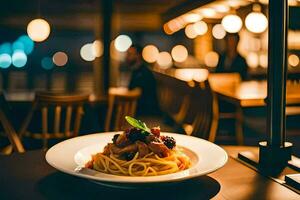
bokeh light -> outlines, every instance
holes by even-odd
[[[183,62],[187,59],[188,55],[188,52],[185,46],[181,45],[176,45],[176,46],[172,48],[171,54],[174,61],[179,62]]]
[[[198,82],[202,82],[206,80],[207,80],[209,73],[210,72],[206,69],[196,69],[198,70],[194,72],[193,76],[193,80],[197,81]]]
[[[261,33],[265,31],[267,29],[268,25],[268,20],[266,16],[262,13],[258,12],[253,12],[249,14],[248,14],[245,20],[245,24],[247,29],[252,32],[255,33]]]
[[[12,48],[10,43],[6,42],[7,43],[2,43],[4,44],[0,45],[0,54],[5,54],[3,53],[7,54],[11,54],[12,52]]]
[[[226,36],[226,32],[221,24],[218,24],[214,25],[214,26],[212,30],[212,34],[214,38],[218,39],[222,39]]]
[[[201,13],[204,17],[209,18],[214,17],[216,15],[216,11],[214,9],[210,8],[203,8],[202,10],[201,8]]]
[[[255,52],[261,51],[259,50],[262,49],[261,39],[254,37],[251,37],[247,38],[247,44],[248,42],[247,50]]]
[[[197,34],[192,24],[190,24],[186,26],[185,29],[185,33],[188,38],[193,39],[197,37]]]
[[[99,40],[95,40],[92,44],[92,51],[94,56],[97,57],[101,57],[103,54],[103,43]]]
[[[163,25],[163,29],[164,31],[167,35],[171,35],[173,32],[170,27],[170,23],[166,23]]]
[[[183,16],[183,20],[181,17],[177,17],[177,18],[171,20],[165,24],[164,24],[163,28],[166,34],[170,34],[169,35],[183,28],[184,28],[184,27],[187,22],[186,23]]]
[[[54,65],[53,61],[51,57],[45,57],[41,60],[41,64],[42,68],[44,68],[46,70],[51,70],[54,66]]]
[[[126,35],[119,35],[115,40],[114,44],[116,49],[117,50],[121,52],[123,52],[127,51],[130,46],[132,45],[132,41],[130,37]]]
[[[188,13],[184,15],[183,14],[183,19],[185,22],[186,23],[193,23],[198,21],[202,19],[202,16],[198,14],[194,13]]]
[[[259,63],[261,67],[266,68],[268,67],[268,56],[265,52],[265,54],[261,54],[259,57]]]
[[[194,22],[193,27],[197,35],[203,35],[208,31],[208,27],[206,23],[204,21],[200,21],[195,23]]]
[[[259,0],[260,3],[267,5],[269,2],[269,0]]]
[[[187,135],[192,135],[194,129],[193,125],[188,124],[184,124],[183,126],[184,130]]]
[[[207,79],[209,73],[207,69],[176,69],[174,73],[174,76],[178,79],[188,82],[192,81],[193,80],[198,81],[196,82],[201,82]]]
[[[217,53],[213,51],[212,51],[210,52],[209,52],[205,55],[204,60],[205,65],[209,67],[216,67],[218,63],[219,59],[219,57],[218,53]]]
[[[25,48],[23,43],[17,40],[18,41],[15,41],[12,45],[12,51],[18,51],[16,50],[25,51]]]
[[[259,64],[259,58],[257,54],[258,53],[251,52],[247,55],[246,60],[246,61],[249,67],[252,68],[257,68]]]
[[[125,52],[121,52],[116,49],[115,44],[115,40],[111,41],[109,48],[110,53],[110,57],[114,60],[118,62],[125,62],[127,53],[126,54],[126,50]]]
[[[297,67],[299,64],[299,57],[297,55],[293,54],[291,54],[290,56],[289,54],[288,61],[289,65],[293,67]]]
[[[34,43],[32,39],[28,36],[27,35],[24,35],[20,36],[17,40],[17,42],[21,42],[23,44],[24,48],[24,50],[25,54],[29,55],[31,52],[32,54],[32,52],[34,48]]]
[[[157,63],[162,69],[166,69],[172,66],[172,59],[171,55],[167,52],[160,52],[157,59]]]
[[[110,44],[110,55],[112,59],[118,62],[124,62],[126,58],[126,52],[121,52],[117,50],[116,49],[114,44],[115,42],[115,40],[113,40]]]
[[[113,60],[118,60],[119,58],[119,53],[121,53],[117,51],[114,44],[115,40],[113,40],[110,44],[110,55]]]
[[[7,68],[11,65],[12,61],[11,56],[9,54],[3,53],[4,54],[0,54],[0,68]]]
[[[50,26],[48,22],[46,20],[42,19],[38,18],[40,19],[35,19],[29,22],[28,26],[27,27],[27,31],[28,35],[32,40],[37,42],[41,42],[47,39],[50,33]]]
[[[93,61],[95,58],[94,46],[93,43],[88,43],[84,45],[83,45],[80,50],[80,55],[83,60],[88,61]]]
[[[224,13],[228,12],[230,9],[228,6],[220,4],[217,4],[213,6],[213,9],[217,11],[217,12]]]
[[[174,73],[174,76],[178,79],[188,82],[193,80],[193,77],[196,70],[199,70],[197,69],[176,69]]]
[[[23,52],[25,51],[17,50],[16,52],[15,50],[12,56],[12,63],[15,67],[20,68],[24,67],[26,65],[27,61],[27,55]]]
[[[228,14],[230,15],[227,15],[223,18],[221,23],[223,27],[227,32],[231,33],[235,33],[239,32],[242,27],[242,21],[240,17],[236,15],[232,14]]]
[[[149,63],[153,63],[156,62],[157,59],[159,54],[159,51],[156,46],[152,45],[148,45],[144,47],[142,52],[142,56],[145,61]]]
[[[235,8],[237,9],[239,6],[241,1],[239,0],[227,0],[227,3],[230,7]]]
[[[52,58],[53,62],[56,66],[62,66],[66,65],[66,64],[68,61],[68,57],[66,53],[62,52],[56,52],[53,56]]]

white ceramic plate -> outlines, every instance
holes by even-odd
[[[84,168],[85,163],[91,159],[91,155],[103,151],[104,146],[111,141],[114,134],[119,132],[107,132],[105,133],[101,133],[82,136],[70,139],[57,144],[48,150],[46,154],[46,159],[49,164],[58,170],[66,173],[72,175],[88,179],[107,185],[121,187],[125,185],[144,185],[148,183],[171,183],[193,178],[210,173],[224,166],[228,158],[226,152],[219,146],[205,140],[190,136],[171,133],[162,133],[162,135],[166,135],[174,137],[178,147],[179,145],[190,158],[192,162],[192,166],[186,170],[171,174],[157,176],[141,177],[118,176],[103,173],[90,169]]]

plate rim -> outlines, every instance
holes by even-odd
[[[101,177],[76,172],[75,170],[65,169],[53,163],[50,158],[51,153],[59,146],[71,141],[94,136],[108,134],[115,134],[123,131],[112,131],[108,132],[102,132],[84,135],[75,137],[68,139],[56,144],[46,151],[45,158],[48,164],[57,170],[70,175],[82,178],[99,182],[115,183],[122,184],[144,184],[158,183],[177,182],[194,178],[212,173],[223,167],[228,161],[228,155],[226,151],[220,146],[207,140],[200,138],[192,136],[177,133],[169,132],[161,132],[162,134],[166,134],[177,135],[180,137],[186,137],[206,142],[218,149],[223,153],[224,159],[221,163],[213,168],[214,169],[204,171],[200,173],[196,173],[191,175],[188,175],[170,179],[150,180],[144,181],[145,177],[133,177],[142,180],[116,179],[101,179]],[[116,177],[125,177],[127,176],[110,175]],[[149,176],[152,177],[161,177],[167,175],[161,175],[159,176]],[[172,173],[173,175],[177,173],[183,172],[186,170],[174,173]],[[184,146],[194,153],[196,153],[189,148]],[[102,172],[96,172],[101,174]],[[80,150],[78,148],[77,152]],[[76,153],[75,151],[74,157]],[[104,173],[103,173],[103,174],[108,175]],[[171,174],[166,174],[169,175]]]

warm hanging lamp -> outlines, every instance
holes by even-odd
[[[45,20],[40,18],[36,19],[35,19],[30,22],[29,23],[27,27],[27,33],[30,38],[34,41],[37,42],[41,42],[47,39],[50,33],[50,27],[49,23]]]
[[[50,34],[50,26],[48,22],[40,17],[40,0],[38,0],[38,18],[34,19],[28,23],[27,28],[27,33],[30,38],[34,41],[37,42],[41,42],[47,39]]]
[[[245,23],[247,30],[248,30],[253,33],[261,33],[265,31],[267,29],[268,25],[268,20],[266,16],[261,12],[261,6],[258,4],[254,4],[253,7],[253,12],[249,13],[246,17],[245,19]]]
[[[226,32],[231,33],[236,33],[240,31],[242,27],[243,24],[241,18],[233,12],[234,13],[231,13],[227,15],[223,18],[221,23],[223,27]]]

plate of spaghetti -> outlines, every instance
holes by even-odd
[[[171,183],[193,178],[210,173],[222,167],[227,162],[227,154],[222,148],[212,143],[202,139],[190,136],[172,133],[161,132],[159,127],[148,128],[146,124],[127,115],[126,120],[132,127],[123,131],[115,132],[109,132],[87,135],[69,139],[57,144],[48,150],[46,154],[46,159],[49,164],[60,171],[76,176],[95,181],[98,183],[111,186],[122,187],[127,185],[134,186],[157,183]]]

